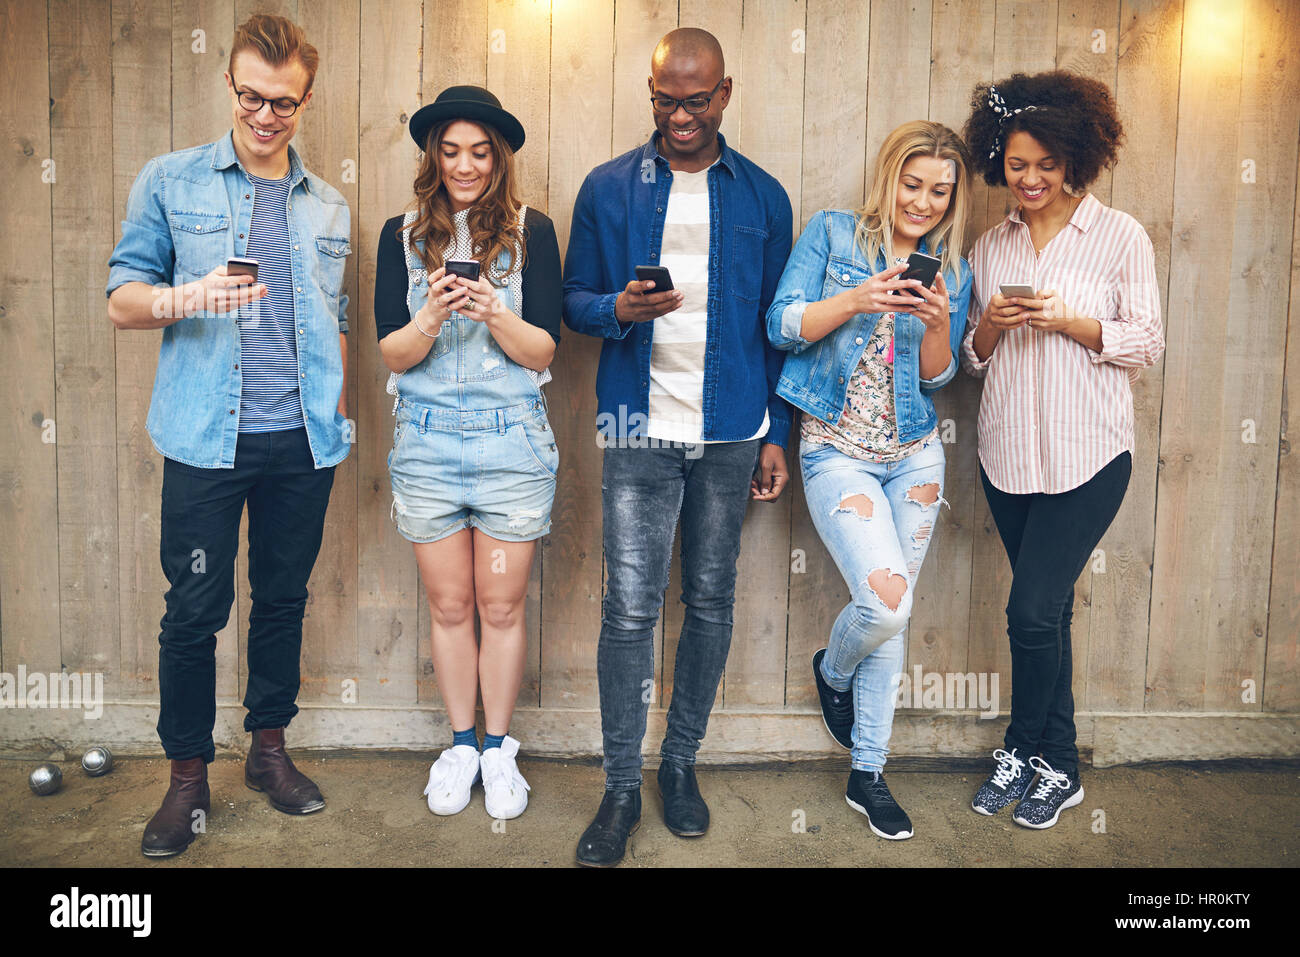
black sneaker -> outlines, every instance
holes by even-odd
[[[913,836],[912,822],[893,797],[880,772],[868,772],[855,769],[851,771],[845,799],[849,805],[866,816],[871,830],[880,837],[891,840],[903,840]]]
[[[854,721],[853,688],[842,692],[831,688],[824,679],[820,670],[820,665],[827,650],[823,648],[815,653],[812,660],[815,681],[825,726],[833,738],[846,750],[852,750],[852,740],[851,733]]]
[[[980,814],[991,816],[1010,804],[1017,802],[1026,794],[1034,777],[1034,771],[1026,765],[1025,761],[1016,756],[1016,748],[1009,753],[1002,749],[997,749],[992,753],[998,764],[990,776],[980,787],[972,802],[971,808]]]
[[[1044,760],[1032,755],[1028,761],[1038,772],[1038,784],[1028,796],[1021,800],[1013,813],[1013,820],[1023,826],[1036,829],[1050,828],[1056,823],[1062,810],[1080,804],[1085,794],[1076,771],[1074,776],[1056,771]]]

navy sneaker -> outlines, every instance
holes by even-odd
[[[1016,756],[1016,748],[1009,753],[1002,749],[997,749],[992,753],[998,763],[991,775],[980,787],[972,802],[972,810],[990,817],[1007,806],[1020,800],[1028,792],[1035,772],[1027,766],[1025,761]]]
[[[912,822],[893,797],[880,772],[871,772],[854,769],[851,773],[846,793],[846,801],[853,808],[866,816],[871,830],[880,837],[891,840],[903,840],[913,836]]]
[[[854,721],[853,693],[851,688],[846,691],[838,691],[830,687],[823,677],[819,667],[827,651],[823,648],[815,653],[812,660],[815,681],[825,726],[833,738],[846,750],[851,750],[853,744],[851,734]]]
[[[1056,771],[1045,761],[1033,755],[1028,761],[1038,772],[1038,784],[1029,795],[1020,801],[1013,813],[1013,820],[1023,826],[1036,829],[1050,828],[1056,823],[1062,810],[1080,804],[1085,794],[1076,771],[1073,775]]]

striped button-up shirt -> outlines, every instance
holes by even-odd
[[[986,377],[979,414],[978,455],[986,474],[995,487],[1007,493],[1059,493],[1081,486],[1122,451],[1134,449],[1134,416],[1131,386],[1140,369],[1154,364],[1165,350],[1152,243],[1141,225],[1129,214],[1107,207],[1089,193],[1080,203],[1068,224],[1037,254],[1018,208],[977,241],[969,260],[975,275],[961,365],[973,376]],[[1103,351],[1096,352],[1060,332],[1046,331],[1025,324],[1004,332],[986,362],[978,360],[972,338],[988,302],[1003,283],[1027,284],[1040,291],[1055,290],[1073,314],[1100,320]]]

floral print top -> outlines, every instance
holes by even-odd
[[[801,438],[810,443],[831,445],[841,452],[852,457],[878,463],[892,463],[902,460],[936,438],[937,427],[928,434],[906,443],[899,442],[896,421],[894,391],[894,313],[884,313],[878,320],[848,385],[845,407],[837,423],[833,425],[805,412],[801,416]]]

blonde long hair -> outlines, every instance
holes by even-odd
[[[897,127],[886,138],[879,151],[866,201],[856,212],[857,222],[855,241],[873,268],[883,250],[887,266],[892,264],[893,254],[892,245],[897,188],[903,166],[914,156],[926,156],[953,161],[956,170],[954,194],[940,223],[925,235],[931,252],[939,256],[943,272],[960,280],[959,265],[963,235],[970,206],[970,166],[968,150],[959,136],[944,125],[928,121],[912,121]]]
[[[489,182],[481,197],[470,209],[467,221],[474,257],[481,257],[484,273],[497,285],[504,285],[506,276],[523,267],[524,249],[517,226],[520,207],[514,154],[502,135],[491,125],[475,123],[487,134],[493,153],[493,167]],[[443,250],[451,243],[454,233],[451,205],[442,176],[440,145],[443,134],[458,119],[449,119],[430,129],[414,183],[414,205],[416,216],[411,229],[411,242],[424,241],[420,257],[426,269],[431,273],[443,265]],[[495,261],[502,252],[509,253],[509,264],[499,276]]]

